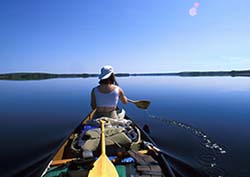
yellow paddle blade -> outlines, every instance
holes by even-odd
[[[94,166],[90,171],[88,177],[119,177],[118,173],[114,165],[113,164],[108,158],[105,154],[102,154],[94,164]]]
[[[88,177],[119,177],[118,173],[115,167],[111,161],[110,161],[106,155],[105,145],[104,122],[106,121],[102,120],[101,121],[101,131],[102,129],[101,135],[102,139],[101,140],[102,153],[98,159],[95,162],[93,167],[90,171],[88,175]]]

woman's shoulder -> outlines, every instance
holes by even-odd
[[[115,89],[113,90],[115,90],[120,94],[124,92],[122,88],[116,85],[115,84]]]
[[[98,89],[99,85],[97,86],[96,86],[92,88],[92,92],[93,92]]]
[[[112,85],[113,89],[116,90],[114,89],[119,90],[122,89],[120,87],[116,85]]]

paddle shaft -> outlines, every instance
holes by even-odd
[[[157,147],[151,143],[146,143],[145,145],[150,149],[158,153],[161,153],[167,156],[167,157],[172,159],[182,161],[176,157],[175,156],[170,154],[162,149],[161,149]]]
[[[128,100],[127,98],[128,102],[134,103],[136,101],[129,99]]]
[[[102,137],[101,146],[102,154],[105,154],[106,155],[105,138],[104,127],[104,126],[105,121],[104,120],[101,120],[101,139]]]

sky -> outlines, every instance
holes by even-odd
[[[140,73],[161,72],[197,71],[220,70],[237,70],[250,69],[250,0],[244,0],[159,0],[35,0],[0,0],[0,73],[19,72],[79,73],[98,73],[102,65],[112,65],[116,72]]]

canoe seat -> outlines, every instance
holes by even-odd
[[[138,165],[136,168],[138,172],[142,175],[147,175],[158,176],[162,176],[162,171],[159,165]]]
[[[156,160],[154,159],[153,158],[153,157],[149,155],[143,154],[134,150],[130,150],[129,152],[128,150],[129,155],[135,159],[139,165],[145,165],[154,164],[158,164]]]
[[[163,176],[161,168],[158,163],[152,156],[145,154],[143,154],[139,152],[133,150],[129,150],[131,151],[128,151],[129,155],[135,159],[137,164],[136,169],[137,171],[140,175],[140,177],[152,177],[150,176],[158,177]]]

